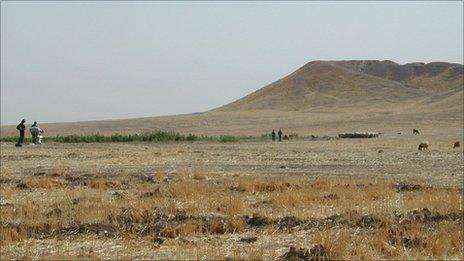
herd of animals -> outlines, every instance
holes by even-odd
[[[374,138],[378,137],[383,133],[379,132],[352,132],[348,133],[342,133],[338,135],[338,138]],[[428,141],[423,141],[419,144],[418,149],[419,151],[429,150],[430,144]],[[461,142],[457,141],[453,143],[453,148],[460,148],[460,143]],[[417,129],[413,129],[412,132],[415,135],[419,135],[421,134],[419,130]],[[316,137],[317,136],[312,135],[312,136],[313,141]],[[402,133],[398,131],[397,135],[402,135]]]
[[[430,145],[428,141],[424,141],[420,143],[418,147],[418,150],[422,151],[425,150],[429,150],[429,147]],[[460,148],[460,143],[461,142],[457,141],[453,143],[453,148]],[[416,129],[413,129],[413,134],[418,135],[420,135],[420,131]],[[397,133],[400,134],[402,133]]]
[[[349,133],[342,133],[338,135],[338,138],[374,138],[378,137],[383,133],[379,132],[353,132]],[[419,144],[418,149],[419,151],[429,150],[430,144],[428,141],[423,141]],[[457,141],[453,143],[453,148],[460,148],[460,143],[461,142]],[[421,134],[419,130],[417,129],[413,129],[412,133],[415,135],[419,135]],[[316,137],[317,136],[312,135],[312,136],[313,141]],[[402,135],[402,133],[398,131],[397,135]],[[382,150],[378,152],[383,152]]]
[[[420,143],[418,147],[418,150],[428,150],[429,148],[429,143],[428,141],[424,141]],[[453,148],[460,148],[460,143],[461,142],[457,141],[455,143],[454,141]]]

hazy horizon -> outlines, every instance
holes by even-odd
[[[414,62],[442,62],[463,63],[463,2],[235,2],[71,2],[7,2],[1,1],[1,125],[15,124],[24,117],[29,124],[35,120],[39,122],[66,122],[111,119],[122,119],[201,112],[229,103],[289,74],[309,61],[318,60],[390,60],[402,64]]]

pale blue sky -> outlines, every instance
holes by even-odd
[[[463,63],[463,2],[247,2],[56,2],[3,2],[1,9],[1,124],[16,124],[22,117],[30,121],[51,122],[128,118],[198,112],[224,105],[288,74],[311,60],[388,59],[399,63],[441,61]]]

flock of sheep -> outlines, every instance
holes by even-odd
[[[337,136],[340,138],[373,138],[378,137],[383,133],[379,132],[353,132],[349,133],[342,133]],[[418,149],[418,150],[422,151],[425,150],[429,150],[430,145],[428,141],[424,141],[419,144]],[[453,148],[460,148],[460,143],[461,142],[458,141],[454,142]],[[420,135],[420,131],[417,129],[413,129],[413,134],[418,135]],[[398,132],[398,136],[399,135],[403,134],[400,132]]]

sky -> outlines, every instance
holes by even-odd
[[[63,122],[144,117],[201,112],[229,103],[287,75],[312,60],[390,60],[400,63],[442,61],[463,64],[463,2],[229,2],[75,2],[55,1],[45,2],[31,1],[19,2],[1,1],[1,125],[17,124],[23,117],[30,122]]]

